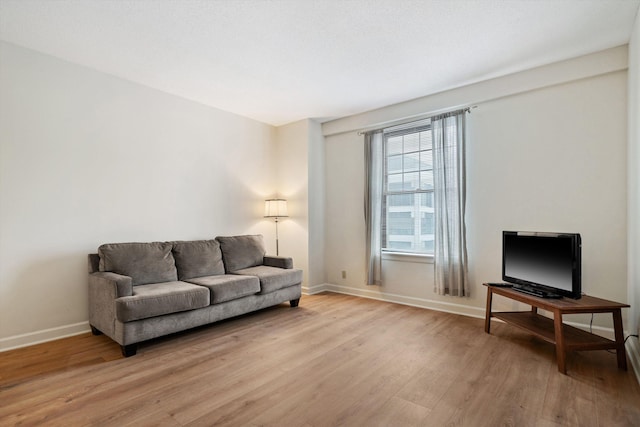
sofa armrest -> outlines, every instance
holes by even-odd
[[[125,296],[129,296],[133,295],[133,290],[132,279],[131,277],[118,274],[111,272],[98,272],[89,274],[89,287],[94,289],[101,294],[111,296],[113,299]]]
[[[293,269],[293,261],[291,257],[269,256],[264,256],[263,264],[267,266],[276,267],[286,269]]]
[[[92,327],[105,334],[123,345],[117,338],[115,333],[116,315],[116,299],[125,296],[131,296],[133,292],[132,277],[121,275],[110,272],[97,272],[89,274],[88,281],[89,322]]]

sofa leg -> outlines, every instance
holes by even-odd
[[[128,357],[136,355],[137,349],[137,344],[129,344],[131,345],[127,345],[121,346],[122,354],[125,358]]]
[[[98,335],[102,335],[102,332],[96,328],[92,325],[90,325],[92,334],[97,336]]]
[[[293,307],[298,307],[300,299],[299,297],[298,299],[290,300],[290,306]]]

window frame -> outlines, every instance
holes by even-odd
[[[382,194],[381,243],[382,251],[387,259],[396,255],[407,256],[412,256],[418,259],[432,259],[434,255],[434,248],[429,251],[425,250],[389,248],[389,235],[387,231],[388,217],[390,213],[389,208],[393,206],[388,201],[389,196],[411,195],[413,202],[413,210],[409,211],[413,214],[413,236],[414,242],[421,242],[422,228],[421,202],[422,194],[431,194],[431,208],[433,213],[433,200],[434,188],[428,189],[420,189],[420,175],[418,179],[418,187],[410,190],[389,191],[389,176],[416,172],[421,173],[430,169],[421,169],[420,163],[417,170],[405,171],[404,159],[407,154],[419,154],[430,151],[433,160],[433,146],[423,150],[419,144],[416,151],[405,151],[404,140],[401,152],[392,154],[391,156],[399,155],[403,163],[399,173],[389,173],[389,139],[400,136],[402,137],[423,132],[431,132],[431,120],[426,120],[409,125],[401,125],[383,130],[382,152],[383,163],[382,184],[383,189]],[[431,180],[433,183],[433,164],[431,164]],[[435,239],[435,229],[433,235]]]

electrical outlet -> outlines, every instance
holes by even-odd
[[[346,271],[344,269],[341,273],[342,277],[342,279],[346,279],[347,275]]]

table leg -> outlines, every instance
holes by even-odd
[[[623,326],[621,316],[621,309],[614,309],[612,312],[614,324],[614,330],[616,346],[616,350],[618,366],[619,369],[627,370],[627,365],[625,349],[624,342],[624,337]]]
[[[492,311],[492,295],[493,293],[491,287],[487,287],[487,299],[486,303],[485,324],[485,332],[490,334],[491,309]]]
[[[554,309],[554,327],[557,362],[558,364],[558,371],[566,375],[566,350],[563,329],[562,317],[562,313]]]

